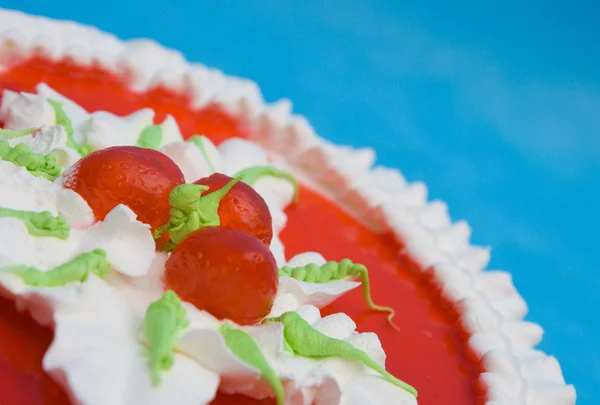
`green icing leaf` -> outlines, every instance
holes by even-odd
[[[165,248],[168,252],[184,240],[189,234],[203,227],[220,225],[220,219],[218,215],[218,209],[220,201],[233,186],[242,179],[239,178],[233,179],[223,187],[205,196],[201,196],[205,191],[209,190],[208,186],[195,184],[184,184],[176,187],[170,192],[169,201],[171,205],[170,218],[168,222],[160,228],[155,231],[153,235],[156,239],[160,238],[164,232],[169,231],[170,242]]]
[[[215,168],[208,156],[205,145],[205,142],[210,142],[207,137],[196,135],[194,135],[188,139],[188,142],[192,142],[193,143],[199,148],[207,163],[212,173],[216,172]],[[236,177],[238,176],[233,176]]]
[[[286,312],[280,317],[271,319],[282,323],[284,327],[284,337],[295,354],[304,357],[319,359],[321,358],[336,357],[351,361],[358,361],[380,374],[387,381],[403,389],[417,397],[417,392],[415,388],[404,382],[398,379],[388,372],[376,362],[368,356],[366,352],[356,348],[348,342],[342,340],[329,337],[316,330],[305,320],[298,314],[294,312]]]
[[[162,382],[161,373],[168,370],[174,365],[175,357],[173,353],[175,345],[181,331],[189,326],[189,322],[186,317],[186,310],[182,307],[180,298],[171,290],[167,290],[160,299],[150,304],[146,311],[144,323],[144,333],[148,346],[147,356],[149,357],[149,368],[152,380],[154,386],[158,386]]]
[[[163,136],[163,130],[161,126],[157,125],[149,125],[142,130],[136,143],[136,146],[144,148],[153,149],[159,149]]]
[[[271,387],[277,399],[277,405],[283,405],[285,402],[285,392],[282,383],[274,369],[270,366],[264,357],[255,341],[244,331],[233,327],[227,324],[223,324],[220,328],[220,332],[223,337],[228,348],[239,358],[246,363],[259,370],[261,376]]]
[[[350,259],[344,259],[339,262],[332,261],[328,262],[321,266],[314,264],[309,264],[305,266],[292,268],[285,266],[279,269],[279,276],[284,276],[293,278],[297,280],[312,283],[322,283],[354,277],[359,277],[361,281],[364,299],[370,309],[388,313],[388,321],[395,329],[400,330],[392,321],[395,314],[394,308],[376,305],[372,300],[370,289],[370,285],[367,268],[361,264],[354,264]]]
[[[291,173],[273,166],[254,166],[241,170],[236,173],[235,177],[242,176],[242,181],[251,186],[253,186],[259,178],[269,176],[284,179],[290,181],[294,188],[294,200],[297,201],[299,194],[299,188],[297,180]]]
[[[53,216],[49,211],[38,212],[15,210],[0,207],[0,217],[12,217],[17,218],[24,222],[30,234],[34,236],[41,236],[54,237],[65,240],[69,237],[71,227],[66,221],[63,216]]]
[[[106,258],[106,252],[101,249],[94,249],[94,250],[84,253],[65,263],[51,270],[45,272],[29,266],[20,265],[8,266],[1,269],[1,271],[9,272],[18,276],[23,280],[25,284],[36,287],[56,287],[65,285],[74,282],[82,282],[86,280],[90,272],[102,278],[105,276],[110,266]]]
[[[62,103],[56,100],[51,99],[47,99],[48,102],[54,110],[57,124],[63,126],[67,135],[67,146],[68,146],[74,149],[82,156],[89,154],[89,149],[84,145],[79,144],[74,140],[73,133],[74,133],[71,121],[66,113],[62,107]]]
[[[34,128],[27,128],[29,129],[15,130],[10,130],[0,129],[0,135],[6,138],[11,138],[23,136],[28,135],[36,131],[36,129]]]
[[[25,144],[18,144],[11,148],[6,140],[0,140],[0,159],[10,162],[18,166],[24,167],[34,176],[39,177],[43,177],[53,182],[60,174],[62,170],[61,166],[57,164],[55,156],[50,153],[44,155],[32,152],[30,148]]]
[[[289,355],[293,355],[294,353],[293,349],[292,348],[287,341],[287,340],[284,339],[283,344],[284,342],[284,352]]]
[[[51,99],[47,99],[48,102],[54,110],[56,123],[64,128],[68,138],[68,142],[70,147],[75,147],[73,137],[74,130],[73,129],[72,124],[66,113],[62,107],[62,103],[56,100]]]

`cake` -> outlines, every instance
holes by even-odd
[[[124,42],[90,27],[0,10],[0,158],[0,404],[256,404],[287,403],[291,404],[564,405],[576,403],[575,389],[564,381],[558,360],[535,349],[543,333],[541,326],[523,320],[528,308],[515,289],[508,272],[486,269],[490,249],[469,244],[470,228],[465,221],[451,222],[444,202],[428,200],[424,183],[407,184],[398,170],[374,166],[374,151],[334,145],[317,136],[304,117],[293,115],[288,100],[266,105],[255,83],[184,61],[182,55],[145,40]],[[370,284],[373,303],[361,292]],[[232,274],[230,268],[253,270]]]

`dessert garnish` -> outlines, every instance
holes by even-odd
[[[92,209],[97,219],[102,220],[115,207],[120,204],[127,205],[137,216],[140,221],[149,225],[153,231],[168,221],[171,207],[169,203],[169,195],[175,187],[185,182],[181,169],[169,158],[160,152],[150,149],[131,146],[115,146],[93,152],[76,162],[64,176],[63,183],[64,187],[72,189],[85,199]]]
[[[172,252],[165,265],[164,282],[166,287],[176,292],[181,299],[192,304],[201,310],[205,310],[219,319],[229,319],[241,325],[249,325],[258,323],[270,313],[277,291],[279,279],[275,260],[269,249],[257,239],[246,233],[238,230],[220,227],[205,227],[189,235]]]
[[[228,348],[240,359],[251,366],[255,367],[260,373],[261,378],[265,380],[270,385],[277,400],[277,405],[283,405],[285,402],[285,392],[282,383],[275,370],[267,362],[255,341],[243,330],[235,328],[226,323],[221,326],[219,330]]]
[[[187,237],[191,233],[203,227],[221,225],[221,219],[219,214],[220,204],[222,200],[228,193],[241,179],[237,178],[235,179],[230,179],[229,182],[221,187],[214,187],[214,191],[206,195],[204,194],[212,188],[208,186],[200,184],[183,184],[176,187],[171,191],[168,202],[171,206],[169,220],[162,226],[155,231],[153,235],[156,239],[161,238],[166,231],[171,239],[162,250],[170,251]]]
[[[204,136],[197,135],[193,135],[186,141],[192,143],[197,146],[200,150],[211,172],[216,172],[213,162],[212,162],[206,149],[206,143],[211,143],[209,139]],[[238,176],[233,176],[236,177]]]
[[[174,291],[167,290],[159,300],[155,301],[149,305],[146,311],[144,322],[144,335],[148,345],[148,349],[146,354],[149,358],[149,367],[153,385],[157,386],[162,382],[161,372],[167,371],[173,366],[175,359],[173,352],[176,341],[181,331],[188,327],[189,323],[186,317],[186,312],[181,304],[181,300]]]
[[[320,318],[318,307],[327,305],[322,296],[336,297],[359,285],[350,278],[360,277],[365,301],[372,310],[388,312],[391,325],[394,310],[372,303],[367,267],[348,260],[326,263],[321,255],[279,268],[277,263],[285,263],[284,247],[277,235],[285,222],[284,208],[298,196],[299,184],[291,173],[273,166],[261,148],[246,141],[231,144],[219,151],[205,136],[194,136],[185,143],[173,118],[158,126],[142,114],[138,123],[123,128],[118,117],[100,112],[70,120],[66,113],[72,106],[43,97],[51,107],[50,118],[33,124],[26,122],[16,128],[42,125],[37,134],[34,129],[0,132],[6,139],[33,134],[32,146],[0,140],[0,157],[51,181],[61,175],[62,167],[56,163],[56,151],[68,150],[72,162],[81,157],[54,183],[36,180],[53,188],[57,199],[70,194],[84,205],[90,219],[82,226],[66,223],[70,210],[45,208],[46,212],[20,211],[18,204],[9,199],[8,208],[0,208],[0,217],[12,217],[22,222],[18,232],[30,242],[35,256],[37,247],[64,249],[58,266],[47,271],[45,251],[34,258],[37,267],[17,264],[28,263],[26,250],[10,258],[1,271],[21,278],[26,285],[43,289],[76,283],[64,292],[94,289],[120,303],[104,313],[101,298],[99,308],[89,307],[98,320],[111,325],[117,312],[124,315],[114,334],[116,353],[132,355],[133,362],[124,360],[145,372],[145,380],[139,380],[133,368],[121,370],[139,383],[139,392],[159,399],[162,393],[173,391],[181,377],[209,376],[214,380],[198,390],[210,402],[221,380],[222,391],[260,397],[266,395],[275,397],[278,405],[284,405],[287,388],[291,397],[313,395],[325,382],[305,379],[314,374],[334,381],[343,395],[346,373],[392,383],[396,394],[413,400],[417,390],[386,372],[378,353],[384,354],[377,338],[357,348],[349,341],[328,337],[326,329],[315,328],[296,311],[313,311]],[[98,357],[97,363],[81,366],[61,359],[57,361],[79,399],[95,398],[87,384],[96,378],[81,377],[81,367],[92,376],[105,371],[106,362]],[[321,319],[333,328],[345,327],[353,321],[334,317]],[[266,322],[281,322],[277,327],[244,328],[281,313]],[[29,238],[27,234],[69,240],[65,242]],[[64,345],[67,325],[56,322]],[[265,357],[272,347],[282,351],[277,357]],[[140,325],[143,336],[135,338],[129,333]],[[357,335],[355,324],[345,337]],[[281,278],[289,289],[278,288]],[[110,269],[120,274],[105,277]],[[179,165],[185,168],[188,184]],[[67,310],[69,304],[53,310]],[[125,143],[137,146],[110,146]],[[97,120],[92,132],[91,120]]]
[[[163,136],[163,131],[162,126],[158,125],[151,125],[144,128],[140,134],[138,139],[136,142],[136,146],[144,148],[155,149],[159,148],[161,144]]]
[[[315,329],[304,319],[297,312],[287,312],[278,317],[266,319],[264,323],[281,322],[284,327],[284,338],[289,348],[297,355],[310,358],[317,358],[338,357],[352,361],[358,361],[380,374],[387,381],[403,389],[417,397],[417,392],[415,388],[393,376],[375,361],[369,357],[367,353],[355,347],[346,341],[329,337]]]
[[[21,143],[11,147],[6,140],[0,139],[0,159],[25,168],[30,173],[34,176],[46,178],[48,180],[53,181],[61,174],[62,170],[61,166],[57,164],[55,156],[50,153],[44,155],[32,152],[28,145]]]
[[[78,143],[74,139],[73,134],[74,132],[71,121],[66,113],[62,107],[62,103],[56,100],[51,99],[47,99],[47,101],[51,106],[55,112],[56,120],[56,124],[63,126],[67,135],[67,146],[68,146],[74,149],[82,156],[88,155],[89,151],[87,147]]]
[[[236,173],[235,176],[243,176],[243,182],[251,186],[253,186],[259,178],[266,177],[268,176],[288,180],[294,186],[294,199],[297,203],[299,194],[299,186],[295,177],[290,173],[282,169],[272,166],[253,166],[241,170]]]
[[[63,216],[54,216],[48,211],[39,212],[16,210],[0,207],[0,217],[12,217],[21,220],[27,228],[29,234],[35,236],[39,236],[54,237],[65,240],[69,237],[71,226],[68,224]]]
[[[312,263],[299,267],[291,267],[285,266],[279,269],[279,275],[310,283],[325,283],[336,280],[342,280],[354,277],[359,277],[361,281],[364,299],[370,309],[388,313],[388,321],[395,329],[399,330],[398,326],[394,324],[392,320],[396,312],[390,307],[386,307],[375,304],[372,300],[367,267],[365,265],[353,263],[350,259],[344,259],[339,262],[330,261],[320,266]]]
[[[2,136],[6,138],[14,138],[32,134],[32,133],[36,131],[36,128],[26,128],[28,129],[14,130],[0,129],[0,136]]]
[[[86,280],[90,272],[103,279],[110,267],[110,265],[106,258],[106,252],[101,249],[95,249],[82,254],[63,264],[48,271],[42,271],[34,267],[22,265],[12,265],[1,268],[0,270],[4,272],[9,272],[20,277],[25,284],[36,287],[56,287],[65,285],[74,282],[82,282]]]

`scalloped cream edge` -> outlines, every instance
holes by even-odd
[[[509,272],[484,270],[489,262],[490,250],[469,244],[471,229],[465,221],[451,222],[446,204],[440,201],[427,202],[427,187],[419,181],[408,185],[398,170],[374,166],[375,152],[368,148],[357,149],[335,145],[319,137],[304,117],[292,114],[290,101],[285,99],[269,105],[265,103],[257,85],[249,80],[229,76],[200,64],[187,62],[181,53],[164,47],[150,40],[121,41],[116,37],[89,26],[28,15],[20,12],[0,9],[0,72],[6,61],[18,61],[38,54],[53,60],[68,58],[81,65],[96,65],[113,72],[137,92],[160,85],[190,95],[195,109],[208,104],[217,105],[250,126],[252,140],[260,144],[273,154],[285,158],[286,163],[300,178],[336,201],[375,230],[391,230],[403,244],[405,253],[418,262],[420,269],[432,276],[440,288],[442,296],[457,308],[463,328],[471,334],[467,342],[467,351],[474,354],[487,370],[479,376],[479,382],[486,390],[487,405],[572,405],[577,401],[574,386],[566,385],[557,359],[533,348],[541,341],[543,330],[539,325],[522,320],[527,312],[527,305],[515,289]]]

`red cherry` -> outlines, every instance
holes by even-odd
[[[273,234],[272,229],[272,218],[268,206],[264,200],[252,187],[247,184],[242,182],[237,182],[227,193],[221,200],[219,205],[218,212],[221,227],[236,229],[249,233],[261,241],[267,246],[270,246]],[[220,189],[232,180],[232,178],[223,174],[216,173],[208,177],[196,181],[194,184],[206,185],[210,188],[201,195],[206,195]]]
[[[257,324],[270,313],[276,295],[278,284],[278,269],[274,258],[269,249],[257,239],[243,231],[219,227],[205,227],[191,234],[174,249],[166,263],[164,280],[165,288],[174,290],[183,300],[191,303],[199,309],[207,311],[219,319],[229,319],[241,325]]]
[[[170,208],[169,199],[169,194],[173,188],[185,182],[183,174],[179,168],[169,157],[155,150],[131,146],[116,146],[96,151],[86,156],[74,164],[63,180],[64,187],[72,189],[86,200],[99,220],[103,220],[106,215],[115,207],[120,204],[125,204],[136,213],[140,221],[150,225],[152,230],[156,229],[168,221]]]

